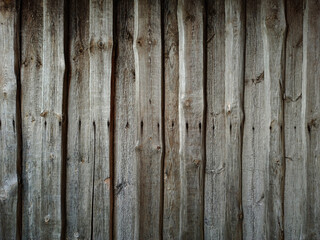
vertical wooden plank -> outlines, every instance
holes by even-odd
[[[301,112],[302,106],[302,82],[303,36],[303,1],[297,0],[296,1],[286,0],[286,13],[288,29],[287,35],[286,46],[285,97],[284,106],[285,159],[286,166],[285,185],[284,208],[284,235],[286,239],[304,239],[306,224],[305,226],[306,183],[307,176],[306,176],[304,148],[302,141],[302,133],[303,129]]]
[[[241,203],[242,199],[241,192],[241,179],[243,127],[243,105],[244,71],[245,22],[244,2],[240,0],[229,0],[225,2],[225,20],[226,24],[225,41],[225,118],[226,142],[225,146],[226,156],[226,216],[226,239],[240,239],[242,236],[242,208]]]
[[[111,83],[113,40],[113,1],[82,0],[82,1],[71,1],[71,23],[70,27],[71,51],[71,71],[69,101],[68,149],[67,170],[67,238],[74,239],[108,239],[110,232],[110,196],[109,147]]]
[[[205,200],[204,223],[205,239],[226,239],[226,224],[225,220],[226,213],[226,187],[225,183],[226,179],[226,162],[224,146],[225,146],[225,56],[225,0],[207,0],[207,34],[206,38],[207,44],[207,115],[206,142],[206,158],[205,181]]]
[[[181,198],[180,221],[180,238],[184,238],[199,239],[203,238],[203,180],[204,154],[204,135],[205,131],[204,120],[205,101],[204,94],[204,77],[205,72],[204,59],[204,2],[200,0],[196,1],[178,0],[178,7],[179,46],[179,73],[180,77],[179,84],[179,117],[180,139]]]
[[[263,44],[261,28],[261,1],[251,0],[246,1],[246,41],[245,64],[245,78],[244,101],[244,109],[245,115],[244,128],[242,166],[242,193],[243,213],[244,217],[243,222],[243,239],[266,239],[266,206],[265,202],[266,192],[265,186],[266,178],[266,167],[267,151],[265,141],[266,131],[269,131],[268,124],[265,119],[265,90],[264,71]]]
[[[119,0],[117,3],[117,46],[116,75],[115,112],[115,116],[114,159],[115,182],[114,187],[114,235],[115,239],[134,239],[135,217],[136,191],[136,176],[135,172],[136,160],[135,147],[136,127],[137,125],[135,117],[136,110],[135,99],[135,72],[133,47],[134,23],[134,2],[131,0]]]
[[[61,223],[62,219],[61,212],[61,133],[63,82],[65,68],[63,43],[64,39],[64,1],[60,0],[36,1],[23,1],[22,10],[22,63],[21,70],[22,108],[23,164],[23,239],[60,239],[61,233]]]
[[[16,6],[16,1],[8,1],[0,0],[0,55],[3,61],[0,65],[0,239],[15,239],[18,230],[17,219],[18,186],[17,165],[17,144],[18,140],[17,129],[16,104],[17,82],[17,70],[19,58],[17,37],[19,32],[18,28],[17,17],[18,6]]]
[[[276,0],[264,0],[262,3],[262,31],[263,39],[264,61],[265,93],[265,104],[266,120],[270,130],[266,132],[266,149],[268,150],[267,161],[266,191],[267,223],[267,239],[283,239],[283,206],[284,184],[284,172],[285,168],[284,157],[283,115],[284,73],[284,61],[286,24],[284,2]]]
[[[163,235],[164,239],[179,239],[180,213],[180,183],[179,134],[179,38],[178,31],[177,8],[178,0],[167,0],[163,2],[164,8],[163,18],[164,30],[164,80],[165,88],[164,111],[165,144],[164,169],[164,192]]]
[[[161,186],[163,145],[162,132],[163,127],[161,122],[162,108],[161,84],[162,78],[162,61],[161,38],[161,6],[160,1],[142,0],[136,0],[134,6],[135,14],[134,37],[134,51],[136,75],[136,110],[137,132],[136,138],[137,142],[136,151],[137,163],[136,167],[138,192],[137,197],[135,239],[161,239],[161,231],[160,227],[161,221]]]
[[[320,73],[320,14],[320,4],[319,0],[307,0],[305,3],[303,26],[303,67],[302,72],[303,76],[302,81],[302,131],[302,144],[304,148],[304,152],[303,153],[306,159],[305,165],[307,180],[307,186],[306,213],[305,224],[307,227],[306,234],[303,236],[307,239],[320,239],[320,233],[319,223],[320,219],[320,188],[319,190],[320,180],[319,172],[320,166],[319,162],[320,154],[320,134],[319,130],[320,116],[320,83],[319,79]]]

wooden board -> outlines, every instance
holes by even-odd
[[[225,53],[225,0],[209,0],[207,3],[207,34],[206,38],[207,44],[207,109],[206,146],[206,163],[205,176],[204,235],[205,239],[225,239],[226,230],[226,213],[226,175],[225,140]]]
[[[226,213],[226,239],[238,239],[242,237],[242,223],[243,215],[242,211],[241,180],[242,153],[243,123],[243,100],[244,78],[244,69],[245,25],[245,9],[244,1],[238,0],[229,0],[225,2],[225,22],[226,26],[225,39],[225,135],[226,139],[225,146],[226,156]]]
[[[185,239],[199,239],[203,238],[203,194],[205,150],[204,146],[205,140],[205,103],[204,92],[205,76],[204,29],[204,2],[200,0],[192,2],[185,0],[178,0],[178,7],[179,47],[179,107],[180,149],[181,191],[180,226],[180,233],[179,237]]]
[[[177,7],[178,1],[166,0],[163,4],[163,30],[164,64],[163,68],[164,74],[164,118],[165,140],[164,173],[164,196],[163,219],[163,239],[179,239],[180,213],[180,181],[179,136],[179,39],[177,13]]]
[[[160,1],[140,0],[134,1],[134,17],[135,21],[134,28],[134,41],[133,45],[135,62],[136,88],[135,92],[136,104],[136,154],[137,162],[136,167],[137,185],[135,239],[161,239],[162,195],[162,176],[163,152],[162,115],[162,96],[161,92],[162,84],[162,60],[161,37],[161,6]]]
[[[17,174],[18,166],[18,157],[19,153],[17,144],[19,136],[18,127],[19,122],[16,108],[17,79],[19,78],[19,71],[18,67],[19,61],[19,41],[18,34],[19,32],[18,17],[17,13],[19,9],[15,1],[11,2],[0,0],[0,55],[3,61],[0,65],[0,239],[14,239],[18,236],[19,227],[17,224],[19,215],[18,196],[18,178]]]
[[[122,0],[117,2],[116,11],[117,9],[117,36],[116,64],[115,95],[115,121],[114,154],[114,220],[114,239],[134,239],[135,217],[136,194],[137,189],[136,180],[136,166],[135,141],[137,124],[135,117],[136,108],[135,99],[135,68],[133,48],[134,22],[134,2],[130,0]]]
[[[286,39],[286,63],[284,107],[284,118],[285,164],[286,165],[284,203],[284,234],[286,239],[303,239],[305,235],[306,223],[304,220],[306,215],[305,207],[306,203],[306,182],[307,178],[305,166],[306,160],[304,147],[302,143],[302,134],[303,130],[301,110],[302,110],[302,72],[303,50],[303,0],[292,1],[286,0],[286,16],[288,28]]]
[[[251,0],[246,2],[246,31],[245,76],[244,103],[244,114],[245,114],[242,157],[242,195],[243,213],[244,217],[243,222],[243,239],[266,239],[266,206],[265,201],[266,193],[265,182],[267,181],[266,174],[266,167],[267,149],[265,146],[265,138],[266,132],[270,130],[267,126],[265,110],[265,87],[264,70],[263,45],[261,25],[261,1]]]
[[[262,1],[262,30],[264,57],[265,100],[265,104],[266,119],[269,129],[266,133],[265,138],[265,147],[268,152],[266,160],[267,168],[265,172],[266,176],[266,205],[267,209],[266,220],[266,239],[283,239],[284,223],[283,205],[284,197],[284,175],[285,167],[284,156],[283,113],[284,80],[285,56],[285,41],[286,25],[284,3],[283,1],[270,0]]]
[[[320,191],[319,186],[320,182],[319,171],[320,167],[319,160],[320,154],[319,150],[320,144],[320,134],[319,130],[320,116],[320,83],[319,79],[320,73],[320,30],[320,17],[319,13],[320,9],[320,4],[318,0],[309,0],[305,2],[304,11],[303,34],[303,56],[302,79],[302,145],[304,149],[303,154],[305,161],[304,167],[306,171],[307,180],[307,184],[305,212],[305,225],[307,228],[303,236],[307,239],[320,239],[320,233],[319,224],[320,218]]]
[[[109,167],[110,163],[109,149],[110,141],[111,81],[113,42],[113,1],[81,0],[83,1],[71,1],[70,6],[70,60],[71,64],[68,115],[68,137],[67,180],[66,184],[67,190],[66,202],[67,222],[67,238],[94,239],[107,239],[111,234],[110,230],[111,201],[110,197],[111,183]]]
[[[64,1],[49,1],[44,2],[38,1],[22,1],[22,39],[21,54],[22,62],[21,69],[22,129],[23,151],[23,210],[22,235],[23,239],[60,239],[62,223],[61,206],[61,140],[62,102],[64,73],[65,69],[63,44],[64,38]]]

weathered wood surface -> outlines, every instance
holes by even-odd
[[[305,2],[303,29],[303,53],[302,84],[302,144],[305,161],[303,170],[306,170],[306,192],[305,217],[304,219],[306,228],[303,235],[305,239],[320,239],[320,230],[319,226],[320,218],[320,188],[319,190],[320,182],[319,170],[320,168],[319,160],[320,156],[320,133],[319,129],[320,119],[320,78],[320,44],[320,2],[317,0],[309,0]]]
[[[22,1],[22,27],[21,64],[21,104],[23,156],[23,171],[22,175],[23,187],[22,197],[23,206],[22,239],[60,239],[62,226],[61,203],[61,142],[62,136],[61,131],[62,109],[63,82],[65,69],[63,44],[64,38],[64,1],[60,0],[36,1]]]
[[[302,124],[302,117],[301,113],[302,107],[302,73],[303,51],[303,1],[297,0],[296,1],[286,0],[286,16],[288,29],[286,43],[286,59],[285,82],[284,111],[284,123],[285,159],[286,166],[285,170],[284,203],[284,234],[286,239],[305,239],[305,234],[306,224],[304,220],[306,216],[306,182],[307,178],[305,166],[306,162],[305,151],[302,141],[302,134],[305,129]]]
[[[179,148],[180,144],[179,135],[179,57],[179,36],[178,29],[177,8],[178,0],[167,0],[163,2],[163,21],[164,61],[164,98],[164,118],[165,140],[164,173],[164,196],[163,219],[163,239],[179,239],[180,205],[180,169]]]
[[[266,229],[265,219],[266,215],[265,192],[265,184],[267,180],[265,173],[266,167],[267,151],[265,141],[265,132],[269,130],[265,117],[265,85],[264,74],[263,45],[261,25],[261,1],[251,0],[246,2],[246,37],[245,70],[244,108],[245,119],[244,123],[242,163],[242,193],[243,213],[244,217],[243,222],[243,239],[265,239]]]
[[[204,87],[205,81],[204,36],[204,2],[201,0],[196,1],[178,0],[178,7],[179,47],[179,113],[180,155],[181,197],[180,220],[180,238],[185,239],[189,238],[194,239],[199,239],[203,238],[203,182],[204,176],[203,172],[205,159],[204,137],[205,121],[205,108]]]
[[[265,116],[269,129],[265,134],[265,147],[268,151],[267,156],[267,168],[265,172],[267,181],[265,181],[266,187],[266,237],[268,239],[283,239],[284,217],[283,203],[284,193],[284,176],[285,164],[284,160],[283,111],[284,80],[285,56],[285,43],[286,25],[284,1],[272,0],[266,0],[262,2],[262,32],[264,57],[265,105]]]
[[[319,163],[320,69],[320,0],[246,0],[167,0],[163,1],[143,0],[67,0],[18,1],[0,0],[0,54],[4,60],[0,63],[0,239],[319,239],[320,191]]]
[[[242,208],[241,183],[242,149],[243,121],[244,117],[243,110],[244,69],[245,25],[245,2],[241,0],[229,0],[225,2],[225,22],[226,26],[225,39],[225,131],[225,135],[226,181],[226,231],[225,235],[226,239],[240,239],[242,236],[242,221],[243,217]]]
[[[161,15],[161,1],[138,0],[134,2],[134,38],[133,42],[135,65],[136,87],[135,91],[136,97],[136,123],[135,128],[137,129],[136,136],[136,165],[137,187],[135,233],[135,239],[161,239],[162,232],[161,227],[162,219],[162,170],[163,158],[162,109],[162,70]]]
[[[137,124],[135,116],[136,109],[135,98],[135,66],[133,48],[134,24],[134,2],[130,0],[122,0],[117,2],[116,11],[117,9],[117,45],[116,56],[115,99],[115,126],[114,149],[114,239],[134,239],[135,219],[135,209],[137,188],[136,181],[136,156],[135,151]]]
[[[18,201],[18,193],[17,156],[18,150],[17,142],[18,142],[16,104],[17,82],[19,72],[18,67],[19,59],[18,14],[19,6],[16,5],[16,2],[9,2],[1,0],[0,3],[0,55],[3,61],[0,65],[0,239],[15,239],[18,232],[17,221],[17,213],[19,212]]]
[[[225,239],[226,235],[226,220],[225,216],[226,208],[226,177],[225,138],[225,49],[225,0],[211,0],[207,2],[207,34],[206,38],[207,44],[207,107],[206,148],[205,190],[204,233],[205,239]]]
[[[67,177],[66,181],[67,187],[66,205],[67,219],[67,239],[107,239],[111,233],[110,224],[111,209],[110,202],[111,182],[109,169],[110,161],[109,151],[110,143],[111,80],[113,43],[113,2],[109,0],[104,1],[89,0],[71,1],[70,14],[70,60],[71,64],[68,113],[68,138]]]

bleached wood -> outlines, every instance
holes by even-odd
[[[244,108],[245,117],[244,128],[242,162],[242,195],[243,213],[244,217],[243,222],[243,239],[266,239],[266,202],[265,204],[266,196],[265,181],[267,181],[266,176],[266,166],[267,150],[265,142],[266,131],[269,131],[266,120],[265,107],[265,86],[264,69],[263,46],[261,23],[261,1],[251,0],[246,2],[246,37],[245,70]]]
[[[110,192],[111,184],[109,168],[110,105],[111,95],[111,82],[113,39],[113,1],[81,0],[83,1],[71,1],[70,5],[71,23],[70,28],[71,68],[68,117],[69,117],[68,132],[67,187],[67,238],[74,239],[108,239],[110,235]]]
[[[303,32],[303,1],[297,0],[296,1],[286,0],[286,13],[288,28],[286,39],[286,59],[284,108],[284,121],[285,161],[286,165],[284,205],[284,235],[286,239],[304,239],[304,235],[306,227],[305,217],[306,215],[306,182],[307,178],[305,166],[306,157],[304,154],[304,147],[302,144],[302,133],[303,129],[301,112],[302,106],[302,78]]]
[[[226,142],[225,141],[226,172],[226,239],[240,239],[242,235],[242,217],[241,175],[242,155],[243,121],[243,99],[244,77],[244,64],[245,28],[244,1],[240,0],[229,0],[225,2],[225,22],[226,26],[225,39],[225,132]]]
[[[134,40],[133,44],[135,64],[136,82],[136,87],[135,91],[136,99],[136,144],[136,161],[137,187],[135,231],[135,239],[160,239],[162,229],[160,229],[161,221],[161,204],[162,194],[161,190],[162,178],[163,143],[162,134],[162,96],[161,92],[162,70],[161,28],[161,5],[159,0],[154,1],[146,0],[136,0],[134,3]]]
[[[306,171],[306,183],[307,185],[305,211],[305,225],[307,228],[303,237],[306,239],[320,239],[320,234],[319,222],[320,220],[320,179],[319,172],[320,166],[319,162],[320,154],[320,134],[319,130],[320,116],[320,83],[319,79],[320,73],[320,17],[320,4],[318,0],[307,0],[304,7],[303,22],[303,57],[302,80],[302,136],[303,156],[305,157],[304,168]]]
[[[179,239],[180,213],[180,170],[179,147],[179,38],[178,31],[177,8],[178,0],[166,0],[163,4],[164,44],[164,82],[165,88],[163,89],[165,98],[164,109],[165,147],[164,166],[164,192],[163,225],[163,235],[164,239]]]
[[[18,35],[19,33],[17,17],[17,12],[19,9],[15,1],[8,1],[0,0],[0,55],[2,59],[0,66],[0,239],[15,239],[18,229],[17,223],[18,201],[18,187],[17,164],[17,146],[18,138],[17,129],[16,104],[17,80],[19,55],[18,48]]]
[[[284,72],[284,63],[286,23],[285,15],[284,2],[276,0],[266,0],[262,2],[262,33],[263,39],[264,61],[265,93],[265,109],[267,125],[266,128],[270,130],[265,132],[265,147],[268,152],[266,160],[267,168],[265,172],[266,176],[265,186],[266,190],[266,239],[279,239],[283,238],[284,225],[283,218],[284,173],[285,169],[284,154],[283,119]]]
[[[114,239],[134,239],[135,216],[136,192],[137,191],[135,165],[136,167],[135,140],[137,124],[135,117],[136,112],[135,95],[135,68],[133,48],[134,22],[134,2],[131,0],[119,0],[117,3],[117,45],[116,74],[115,85],[116,89],[115,96],[115,118],[114,163],[115,180],[114,189]]]
[[[204,77],[205,72],[204,59],[204,2],[200,0],[196,1],[178,0],[178,7],[179,49],[179,121],[180,147],[181,195],[180,218],[180,233],[179,237],[183,239],[199,239],[203,238],[203,177],[204,158],[205,154],[204,150],[204,116],[205,105],[204,92]]]
[[[65,69],[63,44],[64,38],[64,0],[57,1],[49,0],[44,2],[36,1],[22,1],[22,39],[21,92],[23,157],[23,206],[22,239],[60,239],[62,223],[61,206],[61,135],[63,82]]]
[[[225,239],[226,237],[226,185],[226,172],[225,137],[225,47],[225,0],[209,0],[207,3],[207,34],[206,38],[207,44],[207,116],[206,139],[206,163],[205,176],[204,235],[205,239]]]

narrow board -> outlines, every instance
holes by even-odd
[[[319,79],[320,73],[320,17],[320,4],[319,0],[307,0],[304,7],[303,22],[303,53],[302,84],[302,137],[303,155],[305,158],[304,168],[306,169],[307,183],[305,213],[305,225],[307,228],[303,237],[306,239],[320,239],[320,230],[319,226],[320,218],[320,191],[319,187],[320,183],[320,178],[319,173],[320,165],[319,161],[320,155],[320,99],[320,83]]]
[[[134,40],[133,44],[135,64],[136,84],[135,96],[136,110],[136,157],[137,162],[136,167],[137,185],[135,239],[161,239],[162,195],[162,168],[163,160],[162,107],[162,64],[161,31],[161,1],[138,0],[134,2]]]
[[[180,213],[180,177],[179,140],[179,39],[177,13],[177,0],[167,0],[163,2],[163,28],[164,66],[164,118],[165,140],[164,171],[164,192],[163,225],[163,239],[179,239]]]
[[[266,160],[267,168],[265,172],[266,176],[265,186],[266,190],[266,239],[284,239],[284,225],[283,204],[284,190],[284,176],[285,166],[284,157],[283,102],[284,88],[285,48],[286,21],[285,16],[284,1],[272,0],[266,0],[262,2],[262,34],[263,40],[264,62],[265,96],[265,117],[269,130],[265,134],[265,147],[268,152]]]
[[[113,41],[113,0],[107,0],[103,1],[93,0],[70,1],[70,57],[69,61],[71,66],[68,111],[68,143],[66,195],[67,227],[67,238],[72,239],[107,239],[111,236],[110,210],[111,197],[110,160],[110,140],[111,84]]]
[[[242,208],[242,199],[241,178],[243,129],[243,110],[244,68],[245,29],[245,1],[239,0],[227,0],[225,3],[225,63],[225,131],[226,183],[226,231],[225,239],[240,239],[242,236],[242,221],[243,217]]]
[[[19,78],[19,72],[18,68],[19,60],[19,33],[18,14],[19,8],[16,4],[16,1],[6,1],[0,0],[0,55],[3,61],[0,65],[0,239],[15,239],[19,237],[17,234],[19,230],[17,224],[17,217],[19,212],[18,199],[18,178],[17,174],[18,166],[18,138],[19,138],[17,113],[16,108],[17,78]]]
[[[62,226],[61,201],[61,167],[62,115],[63,83],[65,70],[64,53],[64,1],[49,0],[44,2],[31,0],[22,2],[22,37],[21,56],[22,60],[21,71],[21,92],[23,159],[23,206],[22,239],[60,239]]]
[[[265,142],[265,136],[268,130],[265,111],[266,106],[265,101],[265,87],[264,70],[263,45],[261,23],[261,1],[253,0],[248,0],[246,3],[246,36],[245,69],[244,109],[245,116],[244,127],[242,162],[242,195],[243,213],[244,217],[243,222],[243,239],[266,239],[266,192],[265,183],[267,180],[265,172],[266,168],[267,150]]]
[[[225,239],[226,237],[226,197],[226,172],[225,137],[225,47],[225,0],[207,0],[207,34],[206,38],[207,44],[207,110],[206,145],[206,164],[205,175],[204,230],[204,235],[205,239]]]
[[[203,174],[205,157],[205,135],[205,99],[204,94],[205,75],[204,24],[204,1],[200,0],[195,1],[179,0],[178,5],[179,50],[179,114],[180,154],[181,197],[180,220],[180,232],[179,238],[186,239],[199,239],[203,238],[203,188],[204,178]]]
[[[135,101],[135,72],[133,46],[134,24],[134,2],[131,0],[118,0],[116,8],[117,27],[116,34],[117,41],[116,60],[115,85],[115,122],[114,145],[114,236],[115,239],[134,239],[135,217],[136,192],[137,190],[135,169],[136,165],[135,145],[136,127],[137,125],[135,117],[136,108]]]
[[[284,111],[285,163],[285,177],[284,210],[284,234],[286,239],[303,239],[306,227],[305,217],[306,191],[306,182],[307,178],[305,166],[305,162],[306,158],[304,154],[304,147],[302,143],[302,132],[304,128],[302,124],[302,117],[301,113],[302,107],[302,72],[303,50],[303,1],[297,0],[296,1],[286,0],[286,16],[288,28],[286,39],[286,55],[285,82]]]

